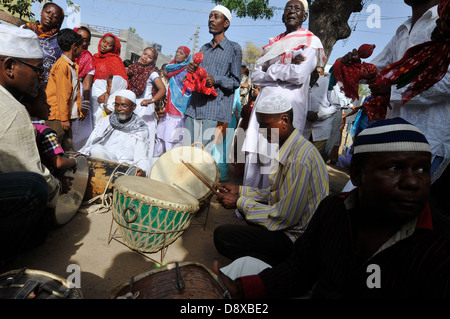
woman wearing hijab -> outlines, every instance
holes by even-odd
[[[129,66],[128,74],[129,80],[129,89],[136,94],[137,99],[135,113],[145,121],[149,130],[150,149],[148,154],[153,154],[154,150],[155,139],[157,123],[157,118],[156,114],[155,103],[165,96],[166,90],[159,74],[159,71],[156,66],[158,55],[158,51],[153,48],[149,47],[144,49],[144,50],[139,61]]]
[[[107,82],[108,78],[112,75],[115,76],[119,76],[128,84],[128,78],[123,61],[120,56],[121,48],[120,40],[112,33],[106,33],[101,39],[98,46],[98,53],[94,54],[93,57],[95,61],[95,70],[92,88],[91,101],[91,109],[94,116],[93,123],[95,128],[96,123],[103,113],[98,111],[100,106],[97,98],[106,92]],[[96,117],[95,114],[100,114],[101,115]]]
[[[180,46],[177,50],[173,61],[168,64],[165,69],[168,78],[167,97],[167,101],[165,109],[165,115],[159,122],[157,128],[154,155],[154,157],[159,157],[163,154],[171,149],[182,140],[181,132],[185,127],[185,112],[192,92],[188,91],[183,95],[182,93],[183,87],[183,81],[187,72],[186,68],[190,61],[191,60],[190,49],[184,46]]]
[[[51,69],[53,65],[62,55],[62,51],[57,42],[57,35],[61,28],[64,18],[64,12],[62,8],[56,4],[48,1],[43,7],[41,14],[41,20],[36,22],[30,22],[21,27],[29,29],[36,33],[39,39],[40,45],[44,53],[44,58],[43,65],[44,71],[43,75],[45,88],[46,87]]]

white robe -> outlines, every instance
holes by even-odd
[[[141,102],[144,100],[153,98],[152,94],[152,90],[154,82],[156,78],[160,78],[158,72],[152,72],[148,78],[146,86],[144,93],[137,97],[135,113],[143,119],[146,123],[148,127],[149,133],[150,149],[150,153],[153,157],[155,141],[157,124],[157,118],[155,110],[155,104],[153,103],[146,106],[141,106]]]
[[[282,64],[280,55],[268,61],[269,65],[267,71],[263,71],[262,66],[257,66],[252,73],[252,84],[262,86],[251,114],[245,140],[242,149],[247,155],[244,176],[244,185],[256,187],[266,187],[268,182],[267,178],[271,168],[263,168],[270,160],[275,153],[272,146],[265,145],[258,136],[259,125],[256,119],[256,113],[255,111],[258,101],[271,94],[280,94],[286,97],[292,103],[294,116],[293,123],[294,127],[302,134],[305,125],[308,108],[308,96],[310,76],[317,64],[317,50],[310,47],[306,47],[294,51],[293,56],[300,54],[306,57],[306,60],[300,64]],[[263,150],[268,146],[269,151]]]
[[[114,130],[110,137],[101,143],[93,144],[93,141],[98,138],[105,135],[105,132],[111,127],[109,119],[109,115],[100,119],[85,145],[79,152],[83,154],[115,161],[121,163],[127,163],[138,167],[145,171],[148,175],[150,168],[150,161],[149,144],[147,131],[143,131],[136,133],[130,133]]]

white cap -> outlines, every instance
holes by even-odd
[[[263,98],[255,105],[256,109],[255,111],[259,113],[268,114],[281,114],[286,112],[292,109],[292,105],[288,99],[282,95],[278,94],[273,94],[267,96]]]
[[[229,9],[222,5],[218,5],[212,9],[211,12],[213,11],[217,11],[222,13],[229,21],[231,24],[232,17],[231,13]]]
[[[298,0],[303,4],[305,12],[309,11],[308,10],[308,2],[305,0]]]
[[[44,55],[40,45],[39,40],[36,34],[31,30],[9,25],[4,24],[0,24],[0,56],[9,56],[18,58],[37,59],[42,59]]]
[[[308,10],[308,2],[305,0],[297,0],[303,4],[304,10],[306,13]],[[287,4],[290,0],[286,3]]]
[[[116,98],[118,96],[126,98],[133,102],[135,105],[136,103],[136,97],[135,93],[130,90],[120,90],[115,93]]]

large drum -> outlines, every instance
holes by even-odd
[[[213,193],[199,178],[182,163],[182,161],[191,165],[206,180],[212,185],[219,182],[220,175],[218,166],[211,154],[206,151],[202,148],[193,146],[180,146],[172,149],[161,156],[156,162],[150,171],[149,178],[160,181],[189,193],[199,201],[201,208],[207,205]]]
[[[142,177],[134,176],[122,176],[116,179],[113,195],[113,203],[112,212],[114,221],[118,224],[118,229],[125,244],[130,248],[139,252],[148,253],[156,252],[166,247],[175,241],[189,226],[194,215],[199,209],[199,201],[187,193],[161,182]]]
[[[162,267],[154,269],[150,271],[131,278],[131,280],[120,285],[111,291],[111,299],[207,299],[224,299],[225,290],[218,280],[216,275],[202,264],[196,263],[185,262],[180,264],[175,263]]]
[[[106,192],[113,192],[114,183],[117,178],[124,175],[136,175],[136,167],[125,163],[121,163],[90,156],[86,156],[88,167],[89,176],[84,198],[84,202],[90,200]]]
[[[68,282],[64,279],[60,277],[50,273],[38,270],[28,269],[22,269],[18,270],[13,270],[0,275],[0,299],[83,299],[83,295],[80,289],[69,286]]]

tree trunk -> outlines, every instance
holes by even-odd
[[[351,35],[351,30],[348,24],[349,17],[354,12],[360,12],[363,8],[362,0],[331,1],[329,0],[315,0],[310,7],[309,12],[309,30],[320,38],[324,49],[327,61],[334,46],[337,41],[343,39],[347,38]]]

